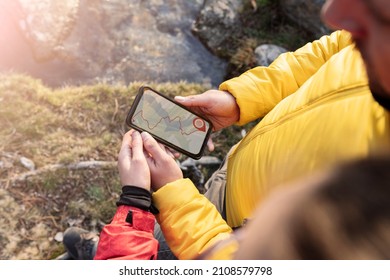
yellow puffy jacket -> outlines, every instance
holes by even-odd
[[[257,67],[221,84],[219,89],[229,91],[235,97],[240,110],[239,126],[262,117],[261,121],[242,139],[228,159],[226,195],[226,206],[227,222],[230,227],[240,226],[245,218],[249,218],[258,203],[268,195],[270,191],[279,185],[339,162],[370,155],[390,146],[389,113],[373,99],[369,88],[363,60],[351,40],[349,33],[342,31],[336,31],[330,35],[308,44],[296,51],[282,54],[268,67]],[[229,235],[230,229],[201,195],[192,196],[190,201],[187,196],[194,188],[188,180],[183,179],[163,187],[152,196],[160,210],[159,221],[173,252],[181,258],[194,258],[216,241]]]

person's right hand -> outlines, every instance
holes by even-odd
[[[216,131],[229,126],[232,125],[239,120],[240,112],[239,108],[233,95],[227,92],[218,90],[210,90],[198,95],[193,95],[184,97],[180,96],[175,96],[175,101],[176,101],[185,106],[190,108],[191,110],[200,115],[205,117],[212,122],[214,131]]]
[[[152,189],[156,191],[168,183],[175,181],[179,179],[184,178],[182,172],[173,155],[168,151],[153,138],[150,134],[146,132],[142,132],[141,135],[145,152],[146,160],[150,170],[151,181]]]

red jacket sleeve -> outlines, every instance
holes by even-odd
[[[106,225],[101,232],[96,255],[95,254],[94,260],[115,259],[142,260],[155,259],[157,258],[158,242],[153,236],[155,220],[154,215],[149,212],[141,210],[135,207],[122,205],[118,207],[113,219],[110,224]]]

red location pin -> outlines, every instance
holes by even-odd
[[[206,128],[205,121],[200,118],[196,117],[198,118],[194,118],[193,122],[193,126],[197,129],[204,132],[206,131]]]

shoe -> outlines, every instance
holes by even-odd
[[[63,239],[63,243],[66,249],[68,254],[72,259],[77,260],[93,260],[94,256],[95,256],[99,239],[98,235],[96,233],[90,232],[80,228],[74,227],[69,227],[64,233]]]

